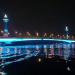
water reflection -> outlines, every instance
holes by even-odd
[[[65,59],[67,60],[69,57],[73,57],[75,54],[75,49],[74,48],[75,44],[67,43],[69,44],[63,43],[54,43],[56,44],[51,44],[37,45],[31,45],[17,46],[9,46],[1,47],[0,50],[0,56],[1,58],[0,59],[4,59],[11,58],[17,56],[23,56],[21,55],[27,56],[28,54],[28,56],[32,54],[32,56],[36,56],[36,54],[39,55],[43,54],[44,55],[47,57],[49,57],[53,55],[56,55],[61,56]]]
[[[29,58],[33,56],[36,56],[43,55],[47,58],[51,58],[49,57],[56,55],[62,57],[64,58],[62,59],[68,60],[69,57],[74,57],[75,55],[75,51],[74,47],[75,49],[75,44],[71,43],[73,44],[69,43],[65,44],[67,43],[52,43],[54,44],[50,44],[38,45],[30,45],[16,46],[5,46],[0,48],[0,66],[2,70],[4,67],[5,66],[12,63],[21,61]]]
[[[69,57],[74,57],[75,55],[75,44],[71,43],[73,44],[69,43],[65,44],[67,43],[52,43],[54,44],[50,44],[38,45],[30,45],[16,46],[8,46],[0,47],[0,68],[3,72],[3,70],[5,66],[12,63],[21,61],[29,58],[33,56],[43,55],[47,58],[51,58],[49,57],[56,55],[62,57],[64,58],[62,59],[68,60]],[[2,73],[1,70],[0,73]]]

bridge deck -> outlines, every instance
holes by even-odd
[[[0,43],[4,43],[9,44],[13,42],[19,42],[23,41],[21,42],[25,41],[23,42],[34,41],[39,41],[43,42],[43,41],[47,42],[50,41],[61,42],[74,43],[75,43],[75,40],[71,40],[61,39],[52,39],[46,38],[48,39],[44,38],[0,38]]]

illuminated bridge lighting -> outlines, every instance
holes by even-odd
[[[15,31],[14,35],[17,37],[9,37],[10,34],[11,36],[11,34],[8,29],[8,22],[9,20],[7,15],[5,14],[3,19],[4,25],[4,30],[0,32],[0,33],[4,35],[0,37],[4,37],[5,38],[0,38],[0,67],[3,67],[9,64],[17,62],[22,61],[31,57],[38,56],[46,56],[46,58],[53,58],[50,56],[54,56],[58,55],[59,57],[63,57],[64,60],[70,60],[67,58],[72,57],[74,57],[75,59],[75,42],[74,38],[75,40],[74,36],[70,37],[72,36],[68,35],[68,28],[67,26],[65,30],[66,32],[66,37],[65,35],[61,36],[62,35],[57,35],[57,36],[53,34],[51,34],[48,36],[46,32],[45,34],[40,36],[40,35],[37,31],[35,35],[33,35],[29,32],[28,32],[25,34],[24,34],[20,32]],[[40,58],[39,57],[38,62],[40,62],[43,60]],[[67,70],[70,71],[70,69],[68,66]]]
[[[27,58],[34,56],[42,55],[46,55],[46,57],[51,57],[49,56],[53,55],[64,56],[62,57],[66,60],[68,60],[69,56],[71,56],[75,54],[71,52],[75,51],[73,49],[75,48],[75,41],[73,40],[68,40],[60,39],[56,39],[42,38],[0,38],[0,54],[1,60],[5,61],[2,63],[0,63],[1,65],[0,66],[5,65],[16,62],[21,61]],[[72,43],[74,46],[74,47],[72,47]],[[11,45],[8,44],[9,42],[10,44]],[[22,44],[23,45],[20,44],[21,42]],[[29,43],[32,42],[34,43]],[[51,42],[53,43],[48,43]],[[25,42],[27,43],[24,43]],[[16,44],[13,44],[14,43]],[[65,50],[62,50],[63,49]]]
[[[45,40],[56,41],[65,42],[72,43],[70,42],[75,42],[74,40],[69,40],[57,39],[42,39]]]
[[[11,42],[16,41],[21,41],[32,40],[41,40],[43,39],[38,39],[26,38],[0,38],[0,42],[4,42],[9,41]]]
[[[15,42],[26,41],[31,41],[35,40],[33,41],[38,40],[38,41],[41,40],[47,40],[50,41],[48,40],[53,41],[65,42],[72,43],[70,42],[75,42],[74,40],[69,40],[57,39],[50,39],[38,38],[0,38],[0,42],[11,43],[11,42]]]
[[[19,41],[17,42],[23,41],[36,40],[41,40],[43,39],[38,39],[26,38],[0,38],[0,42],[10,43],[12,42],[16,42]]]

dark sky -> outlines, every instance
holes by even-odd
[[[74,2],[59,0],[58,2],[57,0],[55,1],[56,0],[52,1],[54,0],[50,1],[41,2],[37,1],[39,2],[35,2],[27,1],[29,2],[24,1],[20,0],[22,1],[16,0],[11,0],[7,1],[7,0],[2,1],[4,0],[0,1],[0,19],[2,18],[5,13],[7,13],[8,16],[10,20],[9,25],[10,23],[10,29],[17,30],[22,32],[26,31],[35,32],[37,31],[41,33],[44,32],[49,32],[60,33],[64,33],[64,28],[66,24],[69,26],[70,34],[72,33],[73,35],[75,31],[75,13]],[[0,25],[2,25],[1,23]]]

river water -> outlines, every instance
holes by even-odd
[[[49,72],[48,67],[51,71],[52,68],[51,74],[54,70],[54,69],[58,72],[55,73],[59,73],[60,70],[61,73],[63,69],[65,73],[66,71],[67,73],[66,66],[68,66],[64,63],[65,64],[61,63],[56,63],[46,64],[48,65],[44,64],[35,64],[34,61],[36,60],[30,60],[34,58],[32,57],[36,57],[43,56],[41,57],[45,56],[47,58],[48,58],[55,55],[62,57],[63,57],[64,60],[68,60],[69,57],[74,57],[75,53],[74,45],[68,44],[64,44],[66,43],[62,44],[62,43],[59,44],[55,43],[57,44],[52,44],[48,45],[50,44],[46,45],[48,44],[44,45],[32,45],[16,46],[11,46],[1,47],[0,50],[0,66],[2,70],[3,71],[7,72],[7,75],[10,75],[8,74],[13,75],[11,74],[15,75],[19,75],[17,74],[24,75],[25,75],[25,71],[27,75],[28,71],[32,73],[32,74],[36,74],[34,73],[38,74],[40,72],[42,73],[43,72],[42,70],[44,66],[44,69],[46,66],[46,70],[45,68],[44,70],[44,71],[48,70]],[[58,66],[59,71],[57,70],[56,70],[57,64]],[[40,69],[40,70],[38,69],[39,67]],[[37,72],[34,72],[35,71]]]

